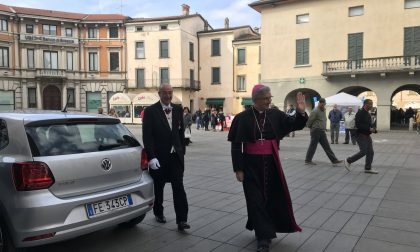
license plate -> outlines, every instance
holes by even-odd
[[[93,203],[86,204],[87,213],[89,218],[108,213],[109,212],[129,207],[129,206],[133,205],[133,202],[130,194],[122,196],[121,196],[111,199],[101,201]]]

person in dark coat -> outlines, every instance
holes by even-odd
[[[160,101],[147,108],[144,113],[143,126],[143,141],[146,152],[149,159],[149,170],[150,174],[154,180],[155,199],[153,209],[156,221],[160,223],[165,223],[166,219],[163,212],[163,201],[164,187],[166,182],[170,182],[172,187],[176,220],[179,232],[191,227],[187,224],[188,208],[188,203],[183,183],[185,146],[184,143],[184,132],[183,111],[182,107],[171,103],[173,92],[172,87],[168,84],[160,85],[159,92]]]
[[[237,180],[243,183],[248,215],[247,229],[254,230],[258,242],[256,251],[268,251],[271,239],[275,238],[277,232],[288,233],[301,231],[294,218],[291,199],[278,155],[279,141],[290,132],[304,128],[308,117],[305,112],[305,96],[298,92],[297,97],[297,111],[296,116],[290,116],[279,110],[269,108],[272,96],[269,87],[259,84],[253,87],[252,94],[253,106],[235,116],[228,135],[228,139],[231,143],[231,151],[233,167]]]
[[[359,152],[350,157],[344,159],[344,163],[347,170],[350,170],[350,165],[358,160],[366,155],[365,168],[365,173],[376,174],[379,172],[373,169],[372,170],[372,165],[374,154],[373,145],[372,140],[370,135],[377,132],[373,125],[371,116],[369,112],[373,107],[373,103],[371,99],[366,99],[362,108],[356,114],[355,119],[355,123],[357,130],[357,138],[356,138],[359,148]]]

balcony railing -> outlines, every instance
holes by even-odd
[[[170,84],[174,88],[181,88],[188,89],[194,91],[198,91],[201,89],[201,85],[200,81],[196,80],[186,79],[170,79],[166,80],[162,79],[163,80],[157,79],[146,79],[142,82],[137,84],[138,89],[139,88],[156,88],[160,86],[162,84]]]
[[[41,78],[66,78],[66,70],[58,69],[36,69],[36,77]]]
[[[351,60],[329,61],[323,62],[323,71],[322,75],[327,76],[334,76],[350,74],[350,75],[361,74],[379,73],[402,72],[412,72],[420,70],[420,56],[418,55],[416,56],[402,56],[388,57],[372,58],[368,58],[357,60]]]

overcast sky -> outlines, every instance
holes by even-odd
[[[213,28],[222,28],[226,17],[230,18],[230,27],[235,26],[250,25],[251,27],[260,26],[260,13],[259,13],[247,5],[255,0],[1,0],[0,3],[6,5],[46,9],[71,12],[103,14],[104,13],[121,13],[121,4],[122,6],[122,14],[135,18],[144,17],[153,17],[179,15],[181,14],[181,4],[185,3],[189,5],[191,14],[198,13],[208,20],[210,24]]]

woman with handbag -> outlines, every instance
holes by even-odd
[[[184,137],[185,145],[187,146],[191,143],[193,142],[190,140],[191,136],[191,130],[192,120],[192,116],[188,107],[184,107],[184,113],[183,117],[185,130],[185,139]]]

